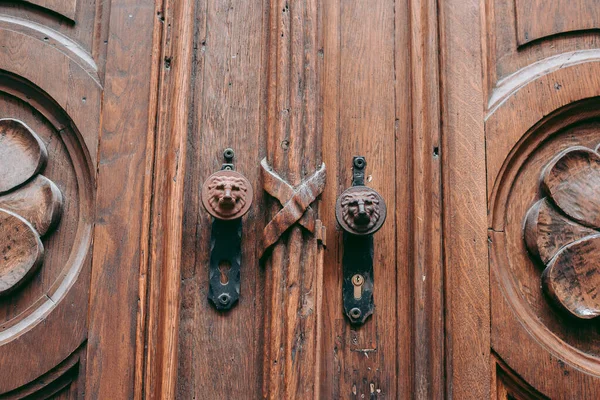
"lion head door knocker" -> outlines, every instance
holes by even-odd
[[[353,158],[353,177],[352,186],[345,191],[338,197],[336,205],[336,219],[344,231],[343,282],[343,295],[344,311],[352,323],[358,325],[363,324],[374,309],[373,298],[373,234],[381,228],[386,218],[386,205],[384,200],[378,192],[364,185],[366,162],[364,157],[358,156]]]
[[[213,217],[211,236],[211,248],[209,272],[209,292],[208,297],[218,310],[228,310],[239,300],[240,290],[240,275],[241,253],[242,218],[249,210],[253,199],[253,192],[252,187],[248,179],[234,169],[233,159],[235,152],[231,149],[225,149],[224,154],[225,162],[219,171],[211,175],[205,182],[202,188],[202,202],[204,207]]]

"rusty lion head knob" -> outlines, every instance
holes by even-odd
[[[353,186],[344,191],[338,198],[336,204],[336,218],[340,226],[349,233],[356,235],[367,235],[372,234],[379,230],[385,221],[387,212],[385,201],[378,192],[371,188],[364,185],[364,170],[366,163],[364,157],[355,157],[353,165],[354,175]]]
[[[240,218],[248,212],[253,200],[253,192],[252,187],[249,181],[245,176],[238,172],[233,170],[233,164],[230,163],[233,159],[233,151],[227,148],[224,153],[226,161],[221,170],[211,175],[205,182],[202,188],[202,203],[206,210],[214,217],[221,220],[231,220]]]

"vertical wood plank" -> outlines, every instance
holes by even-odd
[[[265,5],[261,2],[249,2],[244,0],[210,1],[197,1],[192,17],[193,35],[185,44],[193,53],[192,75],[189,89],[193,92],[188,117],[189,132],[185,184],[182,253],[181,288],[177,398],[206,398],[255,399],[261,391],[264,281],[264,275],[256,255],[256,238],[260,235],[264,213],[263,197],[260,179],[260,161],[264,154],[264,131],[261,127],[261,107],[264,103],[263,50],[265,46]],[[218,312],[207,298],[211,224],[211,218],[201,205],[200,190],[208,176],[219,169],[223,161],[223,150],[228,147],[235,149],[235,169],[248,178],[254,189],[254,201],[249,213],[243,219],[240,301],[229,312]]]
[[[144,178],[147,166],[147,158],[152,156],[147,147],[148,124],[156,116],[150,115],[148,103],[155,86],[149,78],[152,74],[153,33],[155,20],[154,2],[147,0],[116,0],[112,2],[108,40],[108,57],[106,63],[106,84],[103,101],[103,114],[102,135],[98,158],[96,218],[90,300],[90,311],[87,372],[90,378],[86,379],[86,396],[93,398],[128,398],[133,396],[139,277],[140,267],[144,262],[139,250],[148,227],[144,225],[144,204],[149,201]]]
[[[442,238],[442,227],[441,212],[442,202],[440,140],[439,62],[437,1],[410,1],[410,69],[411,95],[409,100],[411,125],[409,150],[407,155],[403,144],[399,143],[398,153],[403,155],[396,158],[400,164],[404,156],[412,161],[411,170],[410,203],[398,208],[398,222],[411,218],[410,243],[412,279],[412,311],[413,331],[409,349],[404,348],[399,355],[400,360],[404,359],[402,351],[410,351],[413,355],[413,397],[419,399],[444,398],[444,332]],[[408,177],[399,175],[396,181],[399,193],[407,187],[402,184]],[[399,288],[399,303],[405,301],[407,292]],[[398,224],[399,235],[404,229],[402,224]],[[404,86],[399,84],[396,90],[402,90]],[[400,111],[397,118],[404,118]],[[399,253],[407,249],[398,248]]]
[[[489,362],[490,348],[489,274],[487,240],[487,212],[484,119],[483,112],[484,106],[482,71],[482,22],[481,2],[477,0],[446,0],[440,4],[441,87],[444,106],[442,116],[444,123],[442,134],[443,139],[442,154],[444,169],[443,177],[444,197],[444,250],[446,308],[446,395],[453,398],[490,398]]]
[[[390,211],[397,209],[396,176],[396,101],[402,101],[404,106],[406,92],[402,93],[402,100],[396,99],[395,80],[395,58],[396,54],[395,13],[406,11],[406,6],[396,4],[390,0],[379,0],[366,3],[361,1],[327,1],[324,6],[324,105],[324,157],[329,169],[328,184],[323,196],[322,215],[328,230],[328,247],[326,253],[323,341],[323,377],[321,392],[323,398],[362,398],[384,397],[394,398],[398,396],[398,330],[397,285],[398,273],[407,271],[406,264],[399,265],[397,257],[396,215],[394,211],[389,212],[387,222],[375,236],[374,278],[375,282],[374,294],[375,312],[361,328],[352,328],[343,313],[341,293],[343,244],[341,232],[335,223],[334,212],[335,199],[351,182],[352,173],[351,164],[353,155],[365,155],[367,160],[367,184],[376,189],[384,198]]]
[[[271,0],[269,11],[268,92],[267,117],[267,160],[276,172],[292,185],[297,186],[317,169],[321,162],[321,128],[319,123],[322,104],[319,89],[321,62],[319,58],[321,14],[319,0],[303,0],[291,2],[283,0]],[[267,306],[263,396],[274,399],[319,397],[315,381],[318,370],[318,314],[317,310],[321,284],[319,268],[322,264],[318,260],[318,245],[315,237],[295,225],[288,230],[274,247],[265,264],[266,274],[266,308]],[[273,204],[271,218],[280,207]]]
[[[156,144],[152,204],[152,234],[148,270],[149,279],[147,300],[148,308],[148,319],[145,325],[147,338],[145,345],[146,353],[143,398],[174,398],[177,381],[180,285],[182,226],[183,214],[183,195],[186,160],[185,156],[187,146],[192,50],[189,45],[193,34],[193,15],[195,3],[191,0],[185,0],[180,2],[165,1],[163,9],[158,9],[157,18],[164,14],[166,23],[163,27],[158,114],[156,125]]]

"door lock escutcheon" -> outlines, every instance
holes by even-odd
[[[342,193],[338,198],[336,204],[336,219],[344,231],[343,280],[342,286],[344,310],[351,323],[361,326],[374,311],[373,294],[374,281],[373,274],[373,234],[379,230],[385,221],[387,212],[385,201],[377,191],[364,185],[366,164],[366,158],[357,155],[353,160],[353,175],[352,186]]]
[[[229,148],[224,151],[225,161],[222,165],[221,170],[211,175],[204,183],[202,189],[202,203],[206,210],[213,217],[211,235],[209,271],[209,292],[208,297],[218,310],[230,310],[239,299],[240,293],[240,278],[242,223],[242,216],[248,212],[253,200],[253,189],[248,179],[243,175],[235,170],[233,162],[235,152]]]

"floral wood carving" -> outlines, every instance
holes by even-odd
[[[47,161],[47,152],[44,144],[35,133],[20,121],[12,119],[0,119],[0,296],[7,294],[24,282],[43,262],[44,249],[41,239],[53,229],[60,219],[62,212],[62,194],[54,183],[40,174]]]
[[[555,157],[542,171],[541,184],[545,197],[534,204],[527,213],[525,224],[525,243],[531,255],[540,260],[546,267],[542,275],[542,288],[554,303],[574,316],[584,320],[600,316],[600,154],[595,150],[578,146],[569,148]]]

